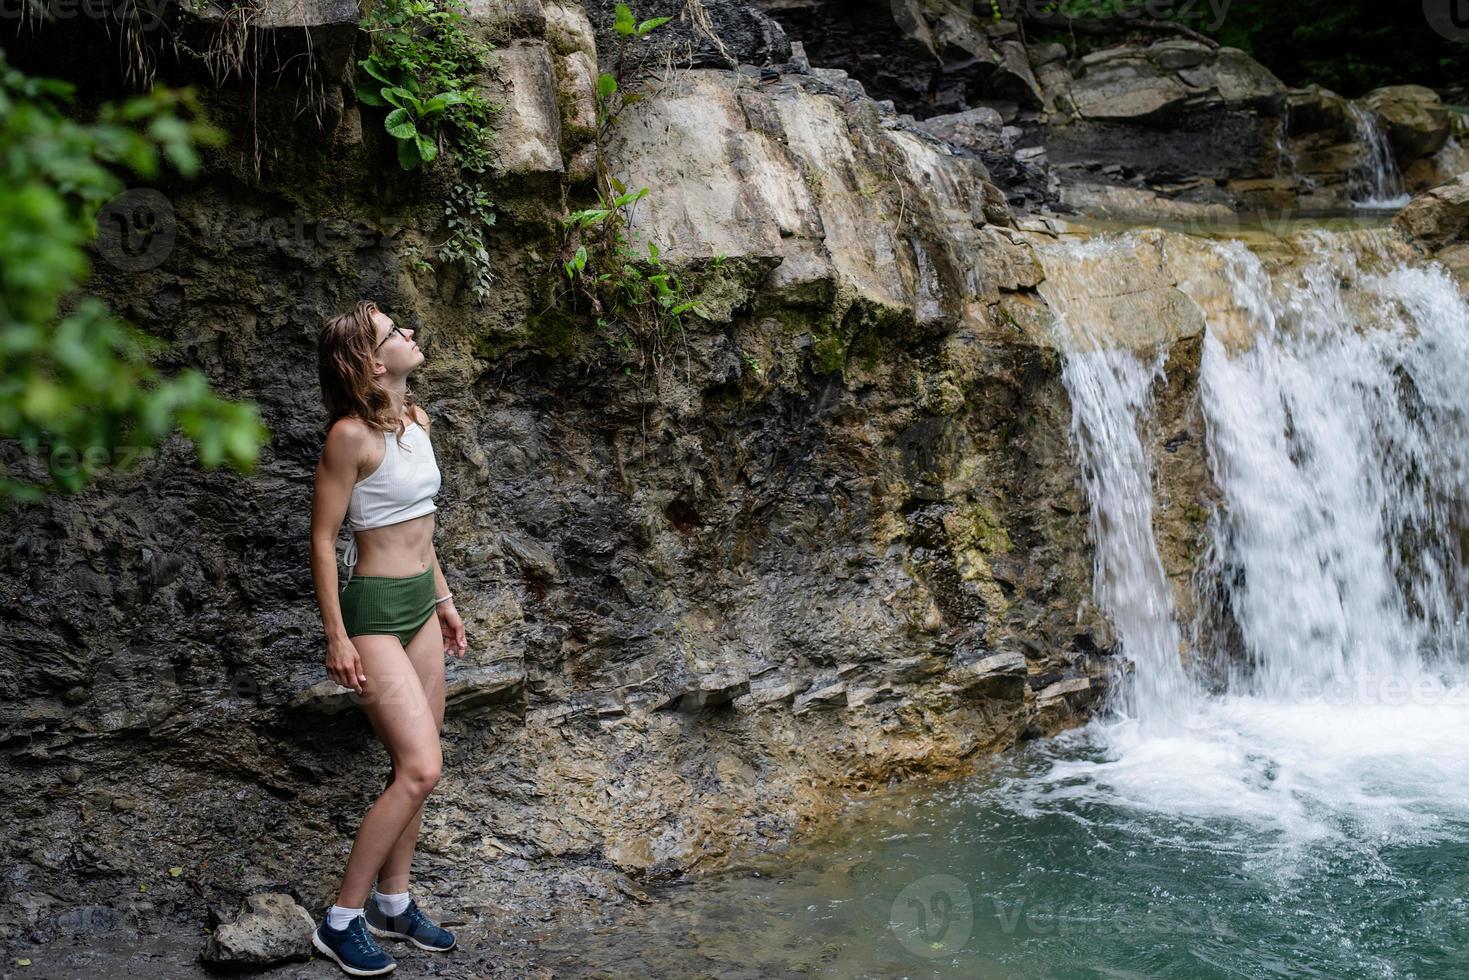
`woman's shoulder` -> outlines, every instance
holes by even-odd
[[[327,431],[327,440],[348,443],[364,442],[374,430],[363,420],[354,416],[344,416],[332,422]]]
[[[336,420],[328,427],[323,452],[325,456],[350,459],[360,461],[364,454],[370,454],[370,447],[374,438],[381,439],[376,434],[376,430],[361,419],[354,416],[345,416]]]
[[[419,405],[413,405],[412,409],[414,413],[415,420],[427,431],[430,426],[430,419],[427,412]]]

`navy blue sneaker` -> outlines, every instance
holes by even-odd
[[[388,973],[396,968],[396,962],[378,946],[368,933],[364,916],[355,916],[346,928],[339,930],[331,928],[325,919],[313,933],[313,943],[315,948],[334,961],[348,974],[354,976],[375,976]]]
[[[418,907],[411,898],[405,911],[393,917],[385,913],[374,896],[369,898],[365,907],[365,916],[368,929],[374,936],[409,940],[421,949],[438,952],[446,951],[453,947],[456,941],[454,934],[431,921]]]

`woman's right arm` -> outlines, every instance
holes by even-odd
[[[360,694],[365,680],[359,655],[346,632],[341,612],[338,589],[336,541],[345,516],[365,443],[366,427],[352,420],[342,420],[331,427],[316,471],[311,518],[311,570],[327,644],[326,671],[335,682]]]

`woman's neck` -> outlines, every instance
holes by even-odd
[[[388,393],[395,418],[401,419],[404,414],[406,405],[406,378],[385,378],[382,383],[383,387]]]

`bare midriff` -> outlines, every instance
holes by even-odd
[[[433,556],[432,544],[435,514],[431,513],[401,523],[354,532],[357,544],[357,561],[353,574],[366,576],[407,577],[419,574],[430,568]]]

